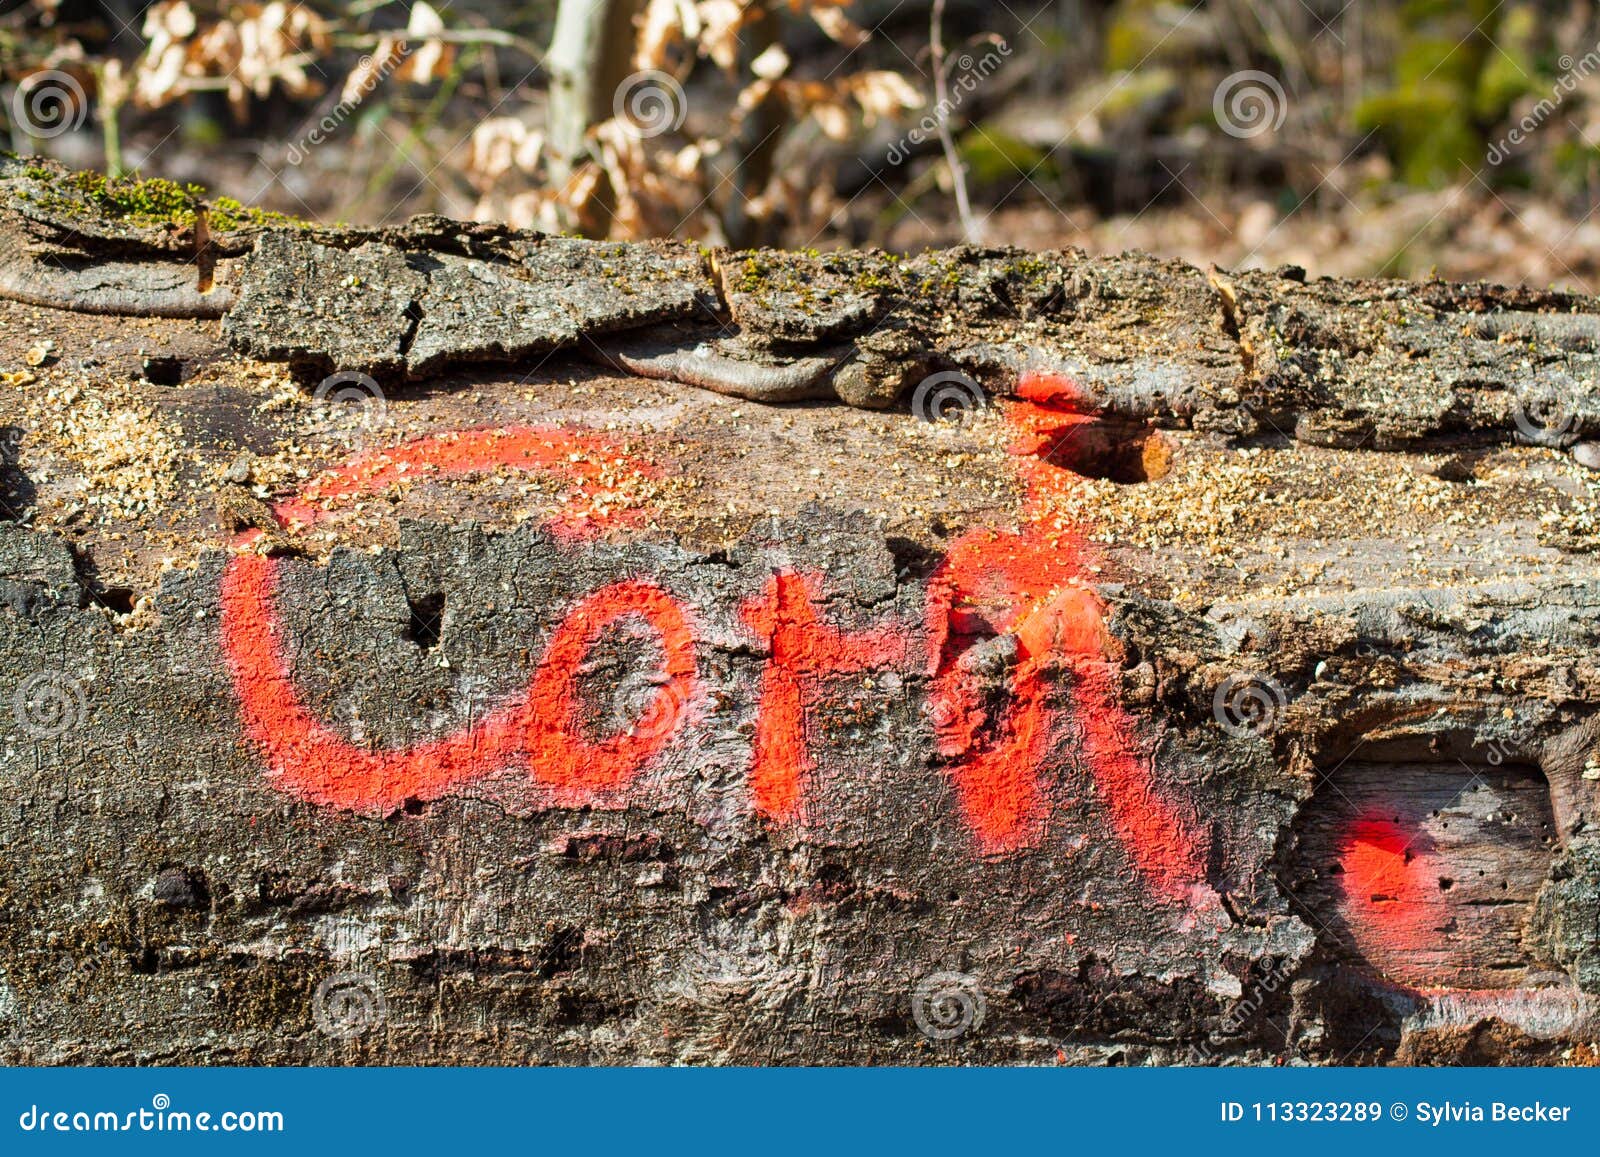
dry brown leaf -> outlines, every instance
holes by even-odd
[[[220,82],[236,115],[245,115],[250,97],[265,98],[276,85],[291,96],[315,96],[323,86],[306,71],[313,63],[332,52],[332,28],[321,16],[297,3],[239,4],[229,10],[228,16],[202,28],[186,0],[164,0],[148,10],[143,30],[148,43],[136,66],[133,93],[135,102],[145,107],[159,107],[203,88],[214,88]]]
[[[747,7],[734,0],[701,0],[697,7],[703,31],[698,39],[700,53],[710,59],[731,76],[737,68],[739,46],[739,31],[755,15],[754,6]]]
[[[163,39],[169,41],[183,40],[193,36],[197,28],[197,22],[192,9],[186,0],[161,0],[147,9],[142,34],[148,40]]]
[[[636,42],[634,68],[641,70],[659,70],[668,71],[672,48],[681,43],[694,43],[699,40],[702,29],[699,13],[691,0],[650,0],[641,19]]]
[[[787,87],[780,81],[758,79],[745,86],[737,95],[736,104],[742,114],[761,105],[775,88],[783,89]]]
[[[193,11],[184,0],[162,0],[148,8],[141,32],[147,43],[146,50],[134,67],[134,100],[143,107],[153,108],[161,107],[185,93],[181,85],[187,59],[187,41],[194,35],[197,26]]]
[[[827,36],[839,43],[852,48],[858,47],[866,42],[870,37],[866,31],[847,18],[839,7],[818,6],[811,9],[810,14],[813,20]]]
[[[750,69],[755,76],[764,80],[776,80],[787,72],[791,60],[781,45],[774,43],[759,55],[751,62]]]
[[[380,39],[373,52],[361,59],[347,77],[341,91],[340,102],[347,105],[357,104],[373,91],[387,74],[401,62],[404,50],[402,42],[391,36],[385,36]]]
[[[843,104],[831,102],[820,102],[812,106],[810,112],[825,135],[834,141],[846,141],[852,136],[853,118]]]
[[[531,175],[537,172],[545,136],[514,117],[497,117],[488,119],[479,124],[472,134],[467,170],[481,187],[487,187],[512,170]]]
[[[922,107],[923,96],[897,72],[882,70],[856,74],[848,78],[845,82],[851,94],[863,110],[867,124],[871,125],[881,118],[893,118],[908,109]]]
[[[445,30],[444,22],[435,9],[422,0],[417,0],[412,7],[406,31],[405,43],[408,53],[394,74],[396,80],[416,84],[425,84],[447,77],[455,60],[455,47],[433,37]]]
[[[717,142],[711,141],[694,142],[675,152],[669,152],[661,158],[663,171],[679,180],[688,181],[700,179],[705,158],[719,150]]]

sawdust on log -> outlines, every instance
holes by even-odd
[[[563,375],[395,393],[377,424],[355,409],[320,405],[280,367],[225,356],[209,363],[199,390],[159,387],[126,372],[140,351],[165,351],[167,341],[213,348],[212,327],[199,323],[93,318],[6,304],[1,312],[8,422],[24,429],[23,462],[37,489],[33,524],[63,531],[93,553],[107,580],[146,590],[157,567],[186,567],[230,539],[214,513],[230,469],[244,469],[250,494],[266,502],[282,497],[354,454],[459,426],[578,422],[615,435],[662,468],[655,478],[621,472],[607,478],[607,505],[652,511],[641,529],[707,544],[736,539],[762,518],[791,514],[812,501],[868,513],[893,534],[933,549],[966,526],[1014,519],[1017,495],[1002,403],[950,425],[924,422],[909,414],[816,406],[771,409],[672,386]],[[1512,569],[1530,576],[1561,569],[1561,552],[1600,550],[1600,477],[1555,451],[1523,446],[1408,454],[1251,439],[1241,443],[1210,432],[1162,430],[1173,460],[1165,477],[1130,485],[1059,470],[1057,517],[1105,547],[1100,574],[1190,605],[1233,594],[1278,595],[1361,583],[1360,556],[1378,542],[1388,582],[1469,585]],[[338,544],[363,549],[396,545],[401,520],[449,514],[493,531],[546,520],[574,499],[562,482],[536,473],[501,471],[485,477],[408,479],[385,492],[342,504],[295,545],[318,558]],[[193,406],[206,390],[241,398],[266,440],[210,428]],[[60,356],[37,369],[25,365],[25,352],[50,339]],[[1495,566],[1472,565],[1486,549],[1498,552]]]
[[[1308,557],[1307,544],[1328,543],[1333,556],[1349,558],[1370,535],[1413,537],[1404,565],[1388,574],[1392,582],[1426,586],[1473,582],[1466,563],[1483,551],[1482,537],[1510,518],[1536,526],[1539,545],[1582,551],[1600,550],[1600,474],[1584,469],[1560,451],[1509,447],[1460,466],[1452,481],[1433,474],[1449,456],[1405,456],[1316,448],[1304,444],[1220,446],[1201,434],[1163,432],[1175,448],[1170,473],[1156,481],[1130,485],[1063,472],[1054,505],[1061,524],[1090,529],[1087,537],[1106,545],[1150,551],[1182,550],[1213,566],[1231,570],[1259,596],[1283,596],[1317,585],[1328,565]],[[1506,553],[1501,563],[1521,564],[1530,576],[1552,569],[1546,555]],[[1212,595],[1184,584],[1170,592],[1176,602],[1194,604]],[[1285,571],[1281,563],[1298,559],[1299,568]]]
[[[75,467],[75,483],[82,506],[69,507],[65,516],[74,517],[86,512],[106,522],[142,515],[160,506],[176,486],[185,455],[178,435],[164,424],[152,408],[120,403],[82,380],[68,380],[51,386],[24,408],[34,423],[34,436],[48,439],[58,452]]]

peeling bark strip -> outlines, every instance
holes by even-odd
[[[28,304],[70,309],[95,314],[181,318],[221,318],[232,304],[232,293],[225,287],[214,287],[204,292],[194,285],[192,272],[184,267],[165,264],[100,262],[82,269],[48,257],[35,257],[14,251],[6,254],[0,266],[0,296]]]
[[[1483,285],[1307,280],[1301,270],[1206,276],[1190,266],[1136,254],[1113,258],[964,247],[903,260],[883,253],[802,254],[588,241],[422,216],[399,230],[326,229],[243,218],[197,232],[203,205],[164,223],[85,197],[64,170],[45,162],[0,159],[0,297],[91,312],[222,318],[229,343],[250,358],[289,363],[305,376],[363,372],[385,381],[428,379],[457,368],[533,363],[563,349],[639,374],[767,402],[833,397],[871,409],[891,406],[939,369],[958,370],[1003,394],[1032,371],[1071,377],[1083,404],[1109,417],[1249,435],[1276,432],[1319,446],[1391,448],[1513,441],[1563,447],[1600,434],[1600,302],[1584,295]]]
[[[13,1061],[865,1062],[1584,1061],[1594,1058],[1600,929],[1600,586],[1584,475],[1558,449],[1591,431],[1594,301],[1519,289],[1212,274],[1149,259],[963,250],[904,261],[606,245],[430,219],[370,234],[222,218],[191,292],[236,291],[222,326],[249,356],[220,357],[218,326],[0,307],[0,354],[16,409],[0,415],[0,770],[13,805],[0,815],[0,1056]],[[31,300],[91,308],[86,283],[133,284],[141,316],[183,301],[194,227],[106,212],[92,180],[45,199],[51,176],[3,162],[0,238],[23,245]],[[391,390],[387,418],[350,436],[254,358],[415,378],[475,365],[470,389]],[[837,407],[747,407],[664,381],[938,412],[962,370],[1003,395],[955,427]],[[161,500],[129,513],[91,448],[159,468]],[[569,348],[638,376],[530,372],[530,362]],[[1478,549],[1438,575],[1411,564],[1458,533]],[[1367,499],[1425,487],[1425,512]],[[10,375],[37,334],[55,344]],[[356,1024],[329,1019],[343,1005],[376,1011]],[[149,351],[181,364],[153,381]],[[90,282],[46,272],[68,257]],[[951,1027],[937,1009],[984,1009]]]
[[[313,377],[337,369],[422,379],[452,366],[519,361],[567,346],[619,368],[766,402],[829,397],[873,408],[889,407],[939,367],[959,369],[1004,394],[1031,371],[1071,377],[1085,402],[1103,415],[1248,434],[1277,431],[1317,445],[1386,447],[1477,439],[1563,446],[1600,432],[1600,364],[1591,331],[1600,332],[1600,302],[1565,294],[1374,282],[1304,284],[1294,271],[1207,281],[1192,267],[1137,256],[1094,260],[1081,254],[961,249],[901,261],[878,253],[809,258],[790,254],[718,252],[707,267],[692,248],[664,243],[631,246],[517,235],[499,239],[496,257],[458,257],[428,246],[468,247],[449,232],[469,228],[430,220],[382,238],[350,233],[335,245],[301,234],[264,235],[240,271],[241,292],[224,325],[234,347],[255,357],[291,362]],[[1562,341],[1539,341],[1552,324],[1561,326]]]

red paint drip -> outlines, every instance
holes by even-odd
[[[1120,708],[1112,644],[1100,602],[1084,582],[1092,552],[1079,530],[1054,518],[1055,499],[1071,482],[1071,475],[1048,462],[1049,453],[1077,424],[1094,420],[1077,409],[1080,392],[1068,378],[1030,373],[1017,383],[1020,400],[1006,409],[1013,433],[1010,445],[1025,495],[1017,531],[974,530],[957,541],[931,583],[928,605],[929,660],[933,681],[933,714],[940,753],[954,759],[952,778],[964,816],[985,854],[1010,852],[1036,845],[1048,816],[1045,770],[1064,713],[1049,703],[1050,669],[1065,666],[1075,680],[1071,716],[1082,735],[1083,753],[1115,831],[1152,889],[1175,898],[1204,879],[1204,852],[1190,826],[1157,788],[1131,718]],[[987,716],[982,674],[961,661],[975,643],[996,635],[1012,635],[1016,648],[1008,708],[993,726]]]
[[[771,577],[762,595],[746,601],[740,613],[747,626],[770,646],[770,655],[764,666],[749,786],[756,811],[778,823],[802,819],[802,803],[814,766],[806,733],[806,715],[822,680],[841,674],[905,665],[910,648],[906,630],[894,624],[849,635],[822,621],[816,607],[821,587],[820,575],[783,571]]]
[[[681,728],[698,696],[693,635],[685,612],[667,591],[640,579],[614,583],[578,601],[552,635],[524,697],[453,735],[405,749],[373,751],[350,743],[321,724],[303,703],[290,670],[274,601],[279,574],[277,561],[249,553],[231,558],[221,588],[221,645],[236,688],[245,734],[263,751],[272,773],[289,789],[316,803],[351,808],[391,810],[409,799],[430,800],[465,782],[520,762],[565,805],[589,803],[597,794],[626,786]],[[602,467],[591,460],[599,455],[643,473],[646,465],[623,458],[615,445],[586,434],[549,428],[463,432],[415,441],[382,453],[365,455],[321,476],[276,511],[282,521],[311,525],[327,513],[317,502],[385,489],[404,477],[432,474],[455,475],[507,466],[561,471],[588,497],[601,482]],[[666,679],[643,714],[650,724],[593,742],[584,734],[582,706],[575,679],[579,664],[605,631],[627,617],[644,621],[660,644]],[[591,504],[562,516],[555,528],[570,536],[587,535],[634,512],[609,513]]]

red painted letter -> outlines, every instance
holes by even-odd
[[[637,580],[616,583],[592,594],[570,612],[552,638],[533,680],[526,723],[532,776],[556,788],[562,804],[584,804],[592,793],[625,785],[678,731],[694,697],[696,678],[694,643],[682,607],[665,591],[649,582]],[[666,679],[640,717],[649,722],[591,744],[584,734],[576,678],[580,663],[608,625],[628,616],[640,616],[652,628],[661,646]]]
[[[820,597],[820,577],[785,571],[773,576],[761,597],[747,601],[741,612],[746,624],[770,645],[770,655],[764,667],[751,773],[752,798],[758,813],[783,823],[800,817],[802,799],[813,765],[806,736],[806,716],[817,682],[831,675],[906,664],[908,636],[902,627],[888,625],[848,635],[820,620],[813,602]]]
[[[637,579],[615,583],[588,596],[572,609],[553,635],[526,695],[458,733],[407,749],[374,751],[350,742],[321,724],[302,700],[289,668],[274,604],[278,570],[277,560],[242,554],[231,559],[222,586],[222,646],[237,689],[245,734],[262,750],[280,783],[313,802],[351,808],[394,809],[410,798],[432,799],[463,783],[529,758],[534,779],[555,789],[561,802],[585,802],[596,792],[625,785],[680,729],[696,687],[693,642],[683,611],[663,589]],[[577,664],[607,626],[628,614],[644,617],[661,642],[667,679],[646,713],[660,718],[662,697],[675,705],[669,722],[643,733],[619,734],[592,744],[582,735],[575,681]]]

